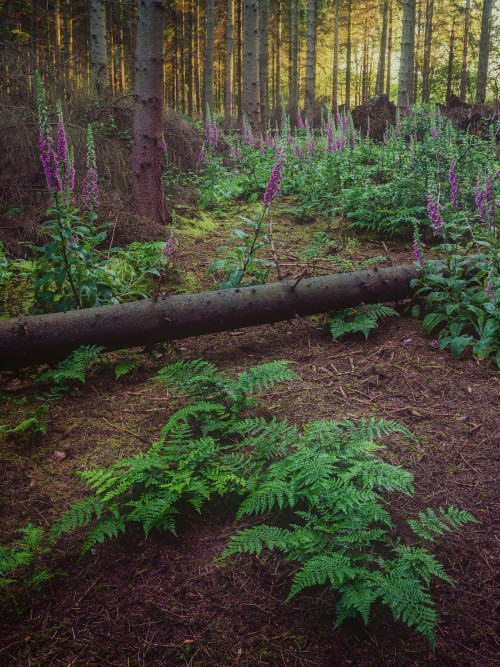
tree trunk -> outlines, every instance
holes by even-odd
[[[352,16],[352,0],[347,0],[346,6],[347,8],[347,30],[346,53],[346,80],[345,103],[346,108],[350,109],[351,85],[351,62],[352,40],[351,28]]]
[[[180,76],[181,98],[181,111],[184,115],[186,112],[186,75],[185,52],[185,21],[184,0],[183,0],[180,9]]]
[[[194,111],[195,98],[194,85],[194,69],[193,65],[194,47],[194,20],[192,3],[189,1],[188,8],[188,21],[187,42],[188,46],[187,53],[188,54],[187,61],[187,72],[188,94],[188,115],[193,119],[195,114]]]
[[[399,76],[398,101],[398,108],[402,116],[407,115],[407,105],[412,102],[413,79],[414,69],[415,22],[416,4],[416,0],[404,0],[403,27],[402,31],[401,54],[401,60]]]
[[[385,66],[387,42],[388,25],[389,5],[388,0],[384,0],[382,11],[382,30],[380,44],[380,50],[375,91],[375,95],[380,95],[384,93],[384,84]]]
[[[470,9],[470,0],[466,0],[466,2],[464,32],[463,43],[462,66],[461,76],[460,93],[460,97],[462,101],[466,101],[467,73],[467,62],[469,38]]]
[[[390,0],[389,5],[389,32],[388,36],[387,59],[387,67],[386,90],[386,94],[390,99],[391,85],[391,72],[392,50],[393,24],[393,17],[392,0]]]
[[[119,0],[118,23],[119,52],[120,69],[120,89],[123,95],[126,91],[125,61],[124,48],[123,14],[123,9],[122,0]]]
[[[282,30],[281,21],[281,4],[280,0],[277,0],[277,8],[276,6],[277,15],[276,48],[276,70],[275,93],[275,97],[274,108],[277,109],[281,103],[281,28]]]
[[[266,130],[268,113],[269,113],[268,104],[269,95],[268,86],[268,45],[269,11],[269,0],[260,0],[260,27],[259,50],[259,71],[260,93],[260,103],[261,129],[263,132]]]
[[[214,46],[214,25],[215,21],[214,10],[214,0],[207,0],[206,19],[205,63],[204,64],[204,85],[203,116],[206,116],[208,106],[210,115],[214,112],[213,76],[214,70],[213,66]]]
[[[292,58],[291,81],[290,112],[291,122],[295,124],[297,120],[297,115],[299,102],[298,79],[298,0],[291,0],[292,4]]]
[[[136,80],[133,134],[132,167],[133,177],[132,192],[134,209],[139,215],[143,215],[161,222],[165,222],[165,200],[163,188],[162,174],[164,161],[162,149],[163,69],[163,30],[165,7],[164,2],[159,0],[139,0],[136,45]]]
[[[317,31],[316,0],[308,0],[307,44],[306,78],[305,85],[305,115],[311,128],[313,127],[313,110],[316,94],[316,51]]]
[[[233,113],[232,103],[233,97],[233,0],[227,0],[227,38],[226,61],[225,101],[225,120],[228,125],[231,122]]]
[[[432,24],[433,18],[433,12],[434,0],[427,0],[424,45],[423,70],[422,95],[422,102],[427,103],[430,101],[430,64],[431,56],[432,34],[433,28]]]
[[[446,96],[445,101],[447,102],[451,96],[452,92],[453,61],[454,59],[454,42],[455,26],[455,22],[453,21],[451,30],[449,48],[448,66],[447,75],[447,85]]]
[[[105,5],[104,0],[90,0],[89,14],[90,20],[90,36],[91,58],[91,68],[97,91],[99,95],[102,91],[106,82],[107,66],[106,31],[106,22]]]
[[[493,0],[483,0],[482,18],[478,65],[476,85],[476,104],[485,102],[486,98],[487,79],[490,42],[490,35],[492,20],[492,10]]]
[[[243,0],[243,44],[244,60],[243,83],[243,103],[244,111],[248,118],[254,137],[259,138],[261,125],[260,118],[260,94],[259,71],[259,57],[258,0]]]
[[[355,306],[360,304],[399,300],[411,294],[410,281],[419,277],[420,273],[414,264],[305,279],[299,282],[290,280],[258,286],[165,297],[156,301],[151,299],[130,303],[46,315],[26,316],[0,321],[0,370],[11,370],[42,363],[51,363],[62,360],[81,345],[100,345],[108,351],[174,340],[222,331],[253,326]]]
[[[334,35],[334,52],[333,71],[332,94],[332,109],[335,113],[338,107],[338,73],[339,69],[338,64],[339,40],[339,0],[335,0],[335,12]]]
[[[194,72],[196,96],[196,108],[198,116],[202,114],[202,105],[200,87],[200,75],[199,52],[199,0],[194,0]]]

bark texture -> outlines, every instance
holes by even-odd
[[[206,29],[205,52],[204,75],[204,88],[203,113],[205,118],[208,106],[211,118],[214,110],[214,100],[213,83],[214,69],[213,65],[214,47],[214,27],[215,19],[214,0],[207,0],[206,17]]]
[[[380,44],[379,62],[378,67],[375,91],[375,95],[380,95],[384,93],[384,88],[385,66],[387,42],[388,26],[389,4],[388,0],[385,0],[382,6],[382,28]]]
[[[352,33],[351,29],[352,25],[352,0],[347,0],[346,4],[347,14],[347,26],[346,49],[346,70],[345,105],[346,109],[350,109],[351,95],[351,63],[352,41]]]
[[[462,62],[460,93],[460,97],[462,101],[466,102],[467,73],[467,62],[469,39],[470,8],[470,0],[466,0],[465,14],[464,33],[463,39]]]
[[[163,155],[161,146],[162,130],[163,84],[163,28],[165,8],[164,2],[157,0],[139,0],[137,23],[136,54],[136,79],[132,158],[133,177],[132,190],[134,208],[137,213],[161,222],[165,222],[165,200],[162,181]]]
[[[267,122],[267,118],[269,114],[268,103],[268,44],[269,22],[269,0],[260,0],[260,26],[259,59],[259,73],[260,95],[260,104],[261,126],[262,132],[266,131]]]
[[[415,29],[416,7],[416,0],[404,0],[403,27],[402,32],[401,55],[401,60],[399,76],[398,101],[398,107],[401,115],[407,115],[407,105],[412,102],[414,66]]]
[[[102,91],[106,81],[107,63],[106,32],[106,22],[105,5],[104,0],[90,0],[89,14],[90,26],[91,67],[98,94]]]
[[[430,101],[430,78],[431,70],[430,66],[433,28],[433,22],[434,0],[428,0],[426,7],[426,17],[424,43],[423,71],[422,88],[422,102],[427,103]]]
[[[297,316],[306,316],[367,303],[398,300],[411,294],[410,281],[418,277],[420,273],[414,265],[406,265],[312,278],[299,281],[284,281],[259,286],[166,297],[157,301],[150,299],[131,303],[45,315],[19,317],[0,322],[0,370],[11,370],[42,363],[50,363],[62,360],[81,345],[97,345],[105,347],[107,351],[156,343],[285,320]]]
[[[490,48],[490,35],[492,20],[492,12],[493,0],[484,0],[483,3],[480,41],[478,65],[476,84],[476,104],[484,103],[486,99],[486,92],[489,54]]]
[[[251,126],[253,135],[257,138],[260,134],[261,127],[260,116],[260,93],[259,70],[259,41],[258,8],[258,0],[243,0],[243,50],[244,56],[243,79],[243,102],[244,110]]]
[[[316,51],[317,29],[316,0],[308,0],[307,46],[306,74],[305,87],[305,115],[311,128],[313,125],[313,110],[316,94]]]
[[[225,101],[225,119],[226,123],[230,123],[233,111],[232,108],[233,86],[233,0],[227,0],[227,38],[226,61]]]
[[[333,71],[332,94],[332,110],[335,112],[338,106],[338,75],[339,67],[338,63],[339,47],[339,0],[335,0],[335,12],[334,35],[334,48]]]

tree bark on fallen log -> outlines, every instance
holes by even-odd
[[[311,278],[284,281],[251,287],[164,297],[157,300],[150,299],[129,303],[46,315],[22,316],[0,322],[0,370],[13,370],[39,364],[60,361],[81,345],[99,345],[109,351],[163,342],[290,319],[296,316],[306,316],[355,306],[364,303],[395,301],[411,295],[410,281],[421,276],[416,266],[405,265]]]

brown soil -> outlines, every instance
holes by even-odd
[[[387,438],[384,458],[411,470],[415,477],[415,498],[396,498],[397,523],[425,508],[454,505],[469,510],[482,523],[445,536],[433,549],[456,585],[440,584],[432,587],[440,614],[435,655],[425,640],[394,620],[386,608],[375,609],[368,626],[353,622],[334,630],[336,594],[324,589],[311,589],[286,604],[293,566],[273,553],[235,558],[221,565],[213,563],[235,530],[233,508],[214,503],[199,514],[183,515],[177,535],[152,535],[149,540],[131,530],[118,540],[105,542],[78,562],[81,533],[65,534],[48,560],[62,571],[40,594],[10,591],[2,608],[0,624],[0,665],[211,665],[492,665],[500,663],[499,618],[499,405],[500,375],[492,366],[469,355],[457,360],[434,346],[400,304],[401,317],[387,320],[367,340],[358,336],[340,343],[322,335],[317,317],[186,340],[155,361],[140,351],[134,352],[141,363],[139,369],[115,382],[113,368],[119,355],[109,355],[94,367],[80,393],[53,405],[47,434],[34,439],[0,442],[3,473],[0,501],[4,519],[3,544],[15,538],[15,528],[30,522],[46,526],[86,492],[75,479],[75,471],[104,465],[149,447],[170,415],[187,400],[150,381],[159,368],[178,358],[205,358],[229,373],[275,358],[292,360],[303,381],[271,390],[258,399],[257,412],[303,424],[316,419],[384,417],[405,423],[419,442]],[[178,266],[195,274],[199,284],[207,286],[206,270],[235,220],[229,215],[225,228],[204,236],[184,237],[176,258]],[[319,227],[282,216],[275,221],[274,236],[286,271],[293,275],[301,271],[292,258]],[[28,398],[23,410],[35,404],[42,387],[34,384],[32,371],[3,375],[2,395]],[[381,242],[371,241],[353,248],[350,259],[386,254]],[[412,261],[407,250],[388,244],[393,263]],[[4,404],[4,413],[12,420],[13,403]],[[54,449],[68,454],[63,460],[53,460]],[[339,240],[339,255],[351,246]]]

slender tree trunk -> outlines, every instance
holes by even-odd
[[[455,26],[455,22],[453,21],[451,30],[449,48],[448,66],[447,73],[447,80],[446,101],[448,101],[451,96],[452,92],[452,86],[453,66],[454,56]]]
[[[258,0],[243,0],[243,49],[244,53],[243,92],[244,98],[243,102],[244,110],[251,126],[254,137],[258,138],[261,129],[260,106],[259,57]]]
[[[369,20],[365,19],[364,33],[363,38],[363,57],[362,80],[361,104],[365,104],[367,100],[368,90],[368,25],[368,21]]]
[[[90,0],[89,14],[90,22],[91,68],[97,91],[99,95],[102,91],[106,82],[107,66],[106,31],[106,17],[104,0]]]
[[[411,281],[421,277],[421,272],[413,265],[389,267],[306,279],[301,281],[288,280],[257,286],[143,300],[129,303],[44,315],[26,316],[0,321],[0,370],[11,370],[44,363],[51,363],[62,360],[81,345],[103,345],[107,351],[153,344],[221,331],[232,330],[352,307],[364,303],[388,302],[402,299],[412,295]]]
[[[422,102],[427,103],[430,101],[430,68],[431,52],[433,28],[433,14],[434,0],[427,0],[426,11],[424,45],[423,71],[422,94]]]
[[[338,107],[338,77],[339,67],[338,63],[339,47],[339,0],[335,0],[335,12],[334,35],[334,52],[333,71],[332,94],[332,109],[335,111]]]
[[[316,0],[308,0],[307,46],[306,78],[305,89],[305,115],[311,128],[313,125],[313,108],[315,103],[316,91],[316,51],[317,31]]]
[[[387,67],[386,90],[386,95],[390,98],[391,86],[391,75],[392,53],[393,26],[393,13],[392,0],[389,0],[389,30],[388,35],[387,58]]]
[[[204,76],[204,102],[203,115],[206,116],[208,106],[211,115],[214,110],[214,95],[213,86],[214,70],[213,66],[214,50],[214,24],[215,20],[214,11],[214,0],[207,0],[206,19],[206,32],[205,53]]]
[[[466,0],[464,32],[463,42],[462,65],[460,89],[460,98],[464,101],[466,101],[467,73],[467,62],[469,38],[470,9],[470,0]]]
[[[187,65],[186,69],[187,77],[187,98],[188,114],[192,119],[194,116],[194,73],[193,60],[194,52],[193,45],[194,41],[193,36],[193,22],[194,24],[193,13],[192,0],[189,0],[187,19],[188,17],[187,26]]]
[[[490,37],[492,21],[492,12],[493,0],[483,0],[481,31],[479,53],[476,86],[476,103],[484,103],[486,99],[487,78],[490,43]]]
[[[237,33],[238,37],[237,44],[237,50],[238,54],[237,63],[238,101],[238,121],[241,126],[243,115],[243,27],[242,12],[243,0],[236,0],[237,16]]]
[[[200,60],[199,53],[200,49],[199,44],[199,0],[194,0],[194,73],[195,79],[196,101],[196,107],[198,116],[202,114],[202,103],[200,87]]]
[[[296,124],[299,101],[298,80],[298,0],[290,0],[291,4],[292,38],[291,80],[290,110],[291,122]]]
[[[227,124],[231,123],[233,112],[232,104],[233,100],[233,0],[227,0],[227,38],[226,61],[225,99],[225,119]]]
[[[416,9],[416,38],[414,52],[414,67],[413,90],[411,98],[412,102],[416,101],[418,97],[418,86],[419,82],[420,60],[419,58],[420,54],[421,36],[422,14],[422,0],[417,0]]]
[[[269,11],[269,0],[260,0],[260,27],[259,50],[259,71],[260,93],[260,104],[261,126],[262,133],[266,130],[267,123],[269,99],[268,72],[268,45]]]
[[[165,221],[165,201],[162,176],[163,164],[162,139],[163,68],[164,38],[163,31],[165,8],[165,2],[158,0],[140,0],[138,6],[136,58],[136,80],[132,159],[133,184],[132,191],[134,208],[137,213],[161,222]]]
[[[112,93],[115,94],[116,90],[115,71],[115,50],[116,48],[114,34],[113,6],[108,4],[108,16],[107,23],[110,27],[108,31],[109,35],[109,51],[110,55],[109,60],[110,69],[109,80]]]
[[[179,65],[179,48],[178,15],[177,11],[172,10],[172,19],[174,30],[174,49],[173,47],[174,63],[173,71],[175,94],[175,108],[178,112],[180,108],[180,88]]]
[[[388,24],[389,4],[389,0],[384,0],[382,7],[382,28],[380,44],[380,49],[376,83],[375,90],[375,95],[381,95],[384,91],[384,83],[385,67],[387,43]]]
[[[351,101],[350,99],[351,95],[351,63],[352,41],[351,27],[352,17],[352,0],[347,0],[346,4],[347,10],[347,21],[346,56],[346,80],[345,103],[346,108],[349,109]]]
[[[275,94],[274,108],[277,109],[281,103],[281,32],[282,28],[281,19],[281,4],[280,0],[277,0],[276,6],[277,18],[276,43],[276,71]]]
[[[60,4],[59,0],[55,0],[54,9],[54,16],[55,38],[55,62],[58,67],[61,60],[61,19]]]
[[[184,115],[186,112],[186,75],[185,52],[185,21],[184,0],[182,0],[180,11],[180,75],[181,97],[181,110]]]
[[[398,107],[401,115],[407,115],[407,105],[412,102],[414,63],[415,29],[415,22],[416,4],[415,0],[404,0],[403,27],[402,31],[401,54],[401,60],[399,76],[398,101]]]
[[[123,16],[123,7],[122,0],[119,0],[118,21],[119,54],[120,89],[122,94],[125,94],[126,88],[125,63],[124,46]]]

